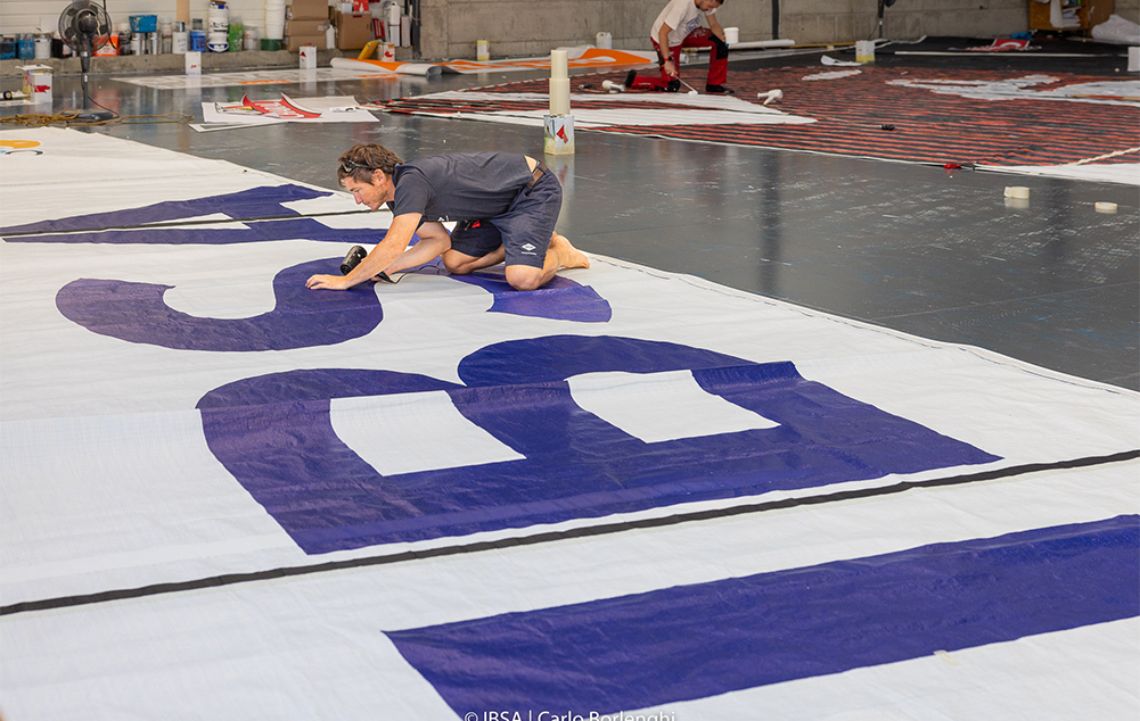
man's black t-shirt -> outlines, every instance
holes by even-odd
[[[517,195],[531,180],[531,172],[523,154],[483,152],[446,155],[424,158],[396,166],[392,177],[395,184],[395,198],[387,204],[396,216],[408,213],[421,213],[426,221],[441,221],[492,218],[506,212]]]

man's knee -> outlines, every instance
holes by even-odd
[[[513,266],[507,268],[505,273],[508,284],[515,290],[524,291],[536,290],[544,285],[543,271],[537,268],[533,268],[526,266]]]
[[[447,271],[453,274],[466,274],[470,272],[468,267],[472,260],[470,257],[450,252],[442,254],[441,258]]]

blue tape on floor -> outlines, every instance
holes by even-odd
[[[601,713],[636,709],[925,656],[939,650],[958,650],[1140,615],[1140,516],[1122,516],[1102,521],[1026,531],[992,538],[926,546],[899,552],[572,605],[387,633],[398,649],[458,714],[527,709]]]

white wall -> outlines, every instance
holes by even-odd
[[[0,0],[0,34],[8,35],[43,30],[52,31],[56,28],[60,13],[69,5],[69,0]],[[177,0],[106,0],[107,10],[116,25],[129,21],[129,15],[152,14],[174,20]],[[265,0],[228,0],[231,20],[240,20],[247,25],[263,26]],[[205,21],[209,0],[190,0],[191,18],[201,18]]]

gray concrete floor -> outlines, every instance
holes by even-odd
[[[703,278],[737,288],[934,339],[979,346],[1043,367],[1140,390],[1140,272],[1137,189],[1131,186],[959,171],[951,176],[940,168],[782,151],[657,140],[578,131],[577,152],[567,163],[566,199],[559,228],[582,249]],[[127,124],[104,126],[93,131],[209,158],[216,158],[330,188],[335,187],[335,156],[354,142],[380,142],[405,157],[499,148],[541,155],[542,134],[532,128],[385,114],[377,125],[284,125],[200,134],[181,124]],[[256,87],[269,96],[281,90],[297,96],[351,94],[363,100],[405,96],[524,79],[534,75],[513,73],[433,79],[359,80]],[[125,114],[200,113],[199,100],[238,100],[243,87],[160,92],[97,76],[93,80],[98,100]],[[1008,184],[1029,185],[1033,195],[1029,209],[1006,208],[1001,191]],[[57,77],[56,108],[79,105],[77,78]],[[1091,204],[1102,199],[1120,204],[1118,215],[1096,214]]]

